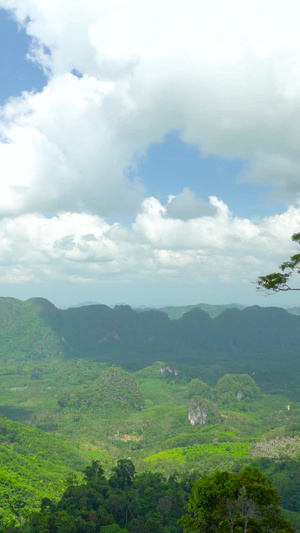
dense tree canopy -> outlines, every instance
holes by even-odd
[[[279,267],[280,271],[269,274],[264,276],[260,276],[257,281],[258,290],[264,290],[276,292],[296,290],[300,290],[300,287],[293,287],[288,283],[294,271],[295,272],[300,273],[300,254],[294,254],[289,260],[282,263]],[[295,242],[300,243],[300,233],[294,233],[291,238]]]
[[[226,533],[230,532],[235,533],[262,533],[268,531],[286,533],[295,531],[291,523],[280,515],[279,504],[280,497],[276,488],[272,487],[271,481],[256,468],[246,467],[239,473],[232,473],[225,471],[218,471],[211,475],[194,483],[187,508],[190,513],[179,520],[184,526],[185,533],[192,533],[196,532],[207,533],[216,531]]]
[[[208,533],[217,531],[221,533],[262,533],[266,532],[291,533],[295,532],[291,523],[280,515],[279,504],[280,497],[277,489],[273,487],[271,481],[257,468],[246,467],[239,473],[231,473],[227,471],[218,471],[209,476],[194,483],[191,493],[192,478],[185,476],[179,481],[175,473],[167,480],[159,473],[144,473],[136,475],[133,463],[129,459],[119,460],[109,479],[106,479],[102,468],[98,461],[93,461],[91,465],[84,470],[85,483],[77,485],[71,476],[68,485],[61,499],[56,504],[48,498],[43,499],[40,512],[33,512],[21,526],[1,529],[7,533],[118,533],[170,533],[195,532]],[[189,514],[183,516],[186,503]]]
[[[25,523],[18,527],[5,528],[0,530],[7,533],[113,533],[121,532],[128,533],[181,533],[183,529],[182,525],[178,524],[178,520],[182,515],[189,496],[192,482],[187,478],[179,482],[175,474],[167,480],[160,474],[152,473],[145,473],[135,476],[135,467],[129,459],[120,459],[108,480],[104,475],[104,471],[97,460],[84,469],[85,483],[77,485],[71,475],[68,481],[68,485],[59,502],[55,503],[48,498],[43,499],[40,512],[33,512]]]

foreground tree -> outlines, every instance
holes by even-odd
[[[208,533],[217,531],[221,533],[257,533],[270,532],[291,533],[295,531],[291,523],[280,515],[279,504],[280,497],[276,488],[272,487],[271,481],[256,468],[247,467],[240,473],[230,473],[226,471],[222,472],[218,471],[211,475],[194,483],[191,495],[187,507],[189,514],[183,516],[179,523],[183,524],[185,533],[192,533],[197,532]]]
[[[275,272],[264,276],[260,276],[257,281],[258,290],[266,290],[275,292],[296,290],[300,290],[300,288],[290,286],[289,281],[294,271],[295,272],[300,273],[300,254],[295,254],[287,261],[283,263],[279,266],[280,272]],[[292,235],[291,239],[299,244],[300,244],[300,233],[296,233]]]
[[[179,480],[175,474],[166,479],[162,474],[145,472],[136,476],[134,464],[128,459],[120,459],[108,479],[104,476],[102,465],[96,460],[84,470],[85,479],[83,483],[77,484],[75,476],[69,476],[66,489],[58,502],[53,502],[48,498],[44,498],[39,512],[35,511],[29,514],[25,522],[10,529],[1,529],[1,516],[0,520],[0,533],[47,533],[170,533],[182,533],[183,529],[178,520],[182,515],[191,490],[192,479],[186,475],[183,480]]]

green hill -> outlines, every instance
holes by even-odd
[[[285,396],[261,394],[251,376],[234,374],[222,377],[214,388],[199,378],[188,379],[183,366],[158,362],[133,374],[118,368],[87,360],[65,360],[57,357],[31,361],[19,361],[16,373],[6,374],[0,387],[0,407],[11,416],[25,420],[28,425],[41,427],[49,433],[30,427],[2,418],[0,427],[2,476],[0,482],[2,493],[9,495],[2,500],[2,524],[21,519],[27,509],[36,508],[43,497],[59,498],[66,477],[86,464],[89,459],[100,460],[108,472],[120,457],[132,457],[139,472],[150,471],[164,474],[168,477],[176,471],[182,475],[195,469],[202,475],[218,468],[235,470],[256,460],[263,461],[277,455],[279,461],[298,460],[300,447],[296,436],[300,429],[299,420],[300,406]],[[222,420],[211,420],[205,425],[192,425],[188,417],[191,401],[200,397],[216,404]],[[279,479],[285,499],[285,508],[297,513],[297,507],[288,494],[288,480],[293,475],[288,468],[285,476]],[[241,388],[244,395],[236,396]]]
[[[128,370],[139,370],[159,360],[185,367],[185,375],[202,378],[213,385],[225,373],[252,373],[262,389],[267,392],[287,392],[294,397],[300,397],[300,369],[298,363],[298,349],[300,342],[300,316],[292,315],[280,308],[262,308],[255,306],[243,309],[226,309],[214,319],[197,306],[176,320],[172,320],[163,312],[150,310],[139,313],[124,305],[112,309],[104,305],[93,305],[65,310],[58,309],[46,300],[35,298],[24,302],[9,298],[0,298],[0,358],[2,362],[2,375],[11,371],[17,373],[18,361],[36,361],[32,376],[38,379],[39,363],[44,359],[52,360],[57,357],[63,360],[78,358],[116,365]]]
[[[132,457],[139,473],[148,470],[170,476],[177,470],[181,475],[196,469],[203,475],[219,467],[238,471],[243,465],[256,463],[278,484],[283,496],[283,507],[292,513],[299,513],[300,509],[290,489],[291,485],[297,488],[299,456],[300,372],[298,359],[300,336],[300,317],[294,316],[279,308],[265,308],[227,309],[213,319],[203,309],[194,308],[173,321],[164,312],[149,310],[139,314],[127,306],[107,307],[100,304],[61,311],[44,299],[31,299],[25,302],[9,298],[0,298],[0,413],[6,417],[0,419],[0,433],[2,516],[0,523],[7,524],[12,520],[21,520],[27,509],[37,507],[42,497],[59,497],[66,476],[78,471],[91,459],[100,459],[108,473],[119,458]],[[215,405],[218,416],[209,418],[209,424],[191,424],[187,414],[193,402],[194,408]]]
[[[179,319],[186,313],[190,311],[195,308],[198,308],[206,312],[211,318],[215,318],[221,314],[225,309],[229,309],[236,308],[241,310],[247,307],[237,303],[222,305],[212,305],[203,303],[199,303],[199,304],[183,306],[168,306],[157,309],[167,314],[170,319],[175,320]]]
[[[116,367],[110,367],[104,371],[99,380],[91,384],[76,390],[64,407],[70,407],[74,409],[79,409],[92,410],[94,414],[99,412],[103,416],[107,416],[107,411],[117,412],[119,416],[124,411],[130,410],[137,411],[144,409],[144,400],[133,376],[120,368]]]
[[[6,526],[13,524],[15,520],[21,520],[30,508],[37,508],[43,497],[58,499],[64,490],[66,479],[77,472],[82,470],[89,460],[88,455],[80,451],[67,442],[61,437],[56,437],[49,435],[38,429],[29,427],[0,417],[0,463],[1,467],[0,476],[0,491],[1,495],[0,506],[0,524]]]
[[[58,311],[55,306],[46,300],[37,298],[28,300],[24,302],[11,298],[0,298],[0,342],[1,348],[0,355],[2,359],[7,358],[26,359],[38,359],[54,355],[61,353],[62,349],[61,343],[57,334],[59,315]]]

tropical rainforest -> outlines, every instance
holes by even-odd
[[[299,361],[300,319],[297,309],[289,311],[279,308],[203,305],[155,310],[134,310],[127,306],[90,305],[61,311],[47,300],[35,298],[24,302],[10,298],[0,298],[0,402],[1,468],[0,531],[39,532],[149,532],[213,531],[216,524],[199,526],[203,518],[201,490],[216,485],[218,479],[226,480],[232,489],[233,499],[227,502],[231,522],[224,531],[242,531],[241,507],[252,513],[247,522],[249,530],[300,531],[300,374]],[[265,518],[257,503],[244,493],[254,476],[261,489],[270,495],[278,521],[271,526],[263,526]]]

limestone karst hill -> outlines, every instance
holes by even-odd
[[[64,310],[58,309],[45,299],[33,298],[24,302],[11,298],[0,298],[0,356],[7,360],[16,361],[20,359],[39,359],[59,354],[63,357],[72,358],[87,358],[119,365],[126,369],[136,370],[160,360],[192,365],[221,365],[223,373],[253,373],[260,384],[269,382],[270,388],[282,387],[289,390],[296,387],[299,381],[298,357],[300,341],[300,317],[289,313],[279,307],[262,308],[255,306],[241,310],[233,308],[224,310],[219,316],[213,319],[201,309],[195,308],[176,320],[171,320],[164,312],[152,310],[137,312],[125,305],[117,306],[113,309],[104,305],[92,305]]]

